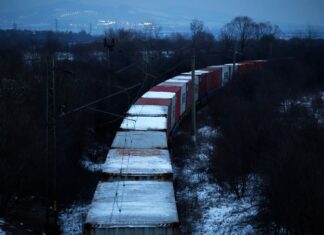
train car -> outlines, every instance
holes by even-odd
[[[207,81],[209,72],[207,71],[199,70],[195,70],[196,81],[197,79],[199,83],[199,96],[198,94],[199,100],[207,94]],[[180,74],[183,75],[191,77],[191,72],[186,72],[184,73]]]
[[[179,235],[179,222],[174,194],[173,183],[165,181],[152,181],[146,180],[144,181],[122,181],[100,182],[97,187],[88,213],[86,219],[84,230],[84,235],[123,235],[127,234],[140,235],[146,234],[155,235]]]
[[[210,75],[207,78],[207,93],[210,94],[214,92],[219,88],[222,86],[222,67],[214,68],[207,67],[201,70],[203,70],[210,71]]]
[[[161,149],[110,149],[107,156],[106,160],[102,167],[102,181],[123,180],[167,180],[172,181],[173,177],[173,173],[170,158],[169,151]]]
[[[185,97],[186,95],[185,108],[184,106],[185,111],[189,110],[191,106],[191,87],[191,80],[186,80],[176,79],[174,76],[173,78],[166,80],[165,83],[176,84],[177,84],[181,85],[182,89],[185,87]],[[183,95],[182,96],[183,98]],[[182,108],[183,110],[183,107]]]
[[[176,95],[176,101],[175,118],[177,120],[179,120],[181,113],[181,87],[177,86],[164,86],[160,84],[155,86],[150,89],[151,92],[168,92],[175,93]]]
[[[127,112],[127,115],[130,116],[134,116],[153,117],[168,117],[168,107],[167,105],[163,106],[159,105],[132,105]]]
[[[149,130],[158,131],[170,131],[172,130],[168,129],[167,117],[163,117],[135,116],[126,116],[120,126],[121,131],[122,130],[128,130],[151,131]]]
[[[115,136],[115,137],[111,146],[111,148],[126,149],[166,149],[168,148],[167,141],[167,134],[166,132],[158,131],[118,131]]]
[[[143,94],[141,98],[137,100],[136,104],[140,104],[145,105],[149,104],[150,105],[155,105],[169,103],[170,112],[171,118],[171,128],[173,128],[175,124],[178,120],[176,117],[176,108],[177,108],[176,104],[177,96],[176,98],[176,93],[172,92],[161,92],[149,91],[144,94]]]
[[[167,118],[167,126],[168,134],[171,130],[171,116],[169,112],[169,109],[167,105],[137,105],[135,104],[130,107],[126,114],[128,116],[132,116],[151,117],[163,117]]]
[[[199,79],[195,79],[195,85],[194,89],[195,93],[195,101],[197,102],[199,99]],[[179,75],[174,77],[171,79],[182,80],[190,81],[190,85],[192,81],[192,80],[191,76],[183,75]]]
[[[221,69],[222,73],[221,74],[221,81],[223,87],[229,80],[230,76],[229,70],[229,66],[227,65],[211,65],[213,66],[208,66],[207,69]]]
[[[181,93],[180,98],[180,115],[182,115],[186,110],[187,93],[186,84],[185,82],[171,82],[173,81],[166,80],[166,81],[159,84],[155,87],[176,87],[180,88]],[[177,81],[179,81],[178,79]]]
[[[172,129],[173,125],[174,127],[175,119],[175,115],[173,115],[173,111],[175,108],[173,110],[172,106],[173,106],[172,100],[168,99],[154,99],[140,98],[136,101],[135,105],[140,106],[159,106],[164,107],[164,106],[168,107],[168,118],[167,116],[168,122],[168,129]]]
[[[229,64],[224,64],[229,67],[229,80],[231,80],[233,78],[233,63],[227,63]],[[235,63],[235,71],[234,72],[236,72],[240,64],[239,63]]]

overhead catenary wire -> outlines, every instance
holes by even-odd
[[[132,86],[116,92],[112,94],[106,96],[96,100],[88,103],[79,107],[73,109],[67,112],[60,115],[58,116],[61,117],[65,117],[73,113],[77,112],[86,108],[90,106],[98,103],[110,98],[128,91],[129,90],[131,90],[141,85],[141,83],[138,83]]]

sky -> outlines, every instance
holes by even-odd
[[[134,25],[148,21],[156,23],[167,29],[184,30],[189,29],[189,24],[191,20],[195,18],[203,20],[207,26],[212,30],[219,28],[236,16],[243,15],[247,15],[257,21],[268,21],[272,23],[277,24],[282,28],[291,30],[305,28],[308,26],[324,28],[324,0],[224,0],[145,0],[37,0],[0,0],[0,28],[11,28],[14,22],[21,28],[44,28],[53,29],[55,19],[63,30],[73,30],[81,27],[88,28],[88,24],[92,24],[94,29],[100,27],[100,21],[125,22],[122,24]]]

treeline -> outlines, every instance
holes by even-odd
[[[306,105],[298,105],[298,101],[305,96],[313,96],[324,90],[324,81],[323,72],[324,60],[321,55],[324,49],[324,42],[306,39],[294,39],[285,42],[285,52],[295,47],[295,58],[269,61],[265,69],[261,71],[253,71],[230,82],[218,95],[213,102],[213,108],[216,124],[220,126],[221,134],[216,143],[217,149],[211,159],[211,173],[215,180],[234,193],[240,198],[246,195],[247,185],[252,179],[257,214],[253,219],[255,225],[260,233],[269,234],[319,234],[323,231],[324,211],[323,199],[324,195],[324,151],[323,140],[324,136],[323,115],[319,116],[315,113],[320,110],[323,114],[323,101],[319,98]]]

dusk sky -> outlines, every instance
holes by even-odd
[[[281,28],[290,30],[306,28],[308,26],[324,28],[324,0],[273,0],[269,1],[263,0],[228,0],[224,1],[214,0],[196,0],[192,1],[184,0],[179,0],[175,1],[169,0],[158,1],[148,0],[70,0],[66,1],[54,0],[30,0],[26,1],[18,0],[1,0],[0,7],[0,28],[10,28],[14,22],[21,28],[47,28],[52,29],[56,18],[64,30],[72,30],[68,27],[93,24],[95,27],[100,20],[122,21],[126,21],[134,24],[145,21],[152,21],[163,26],[163,28],[189,28],[189,23],[192,19],[197,18],[203,20],[209,29],[219,28],[236,16],[241,15],[247,15],[258,21],[270,21],[271,23],[278,24]]]

